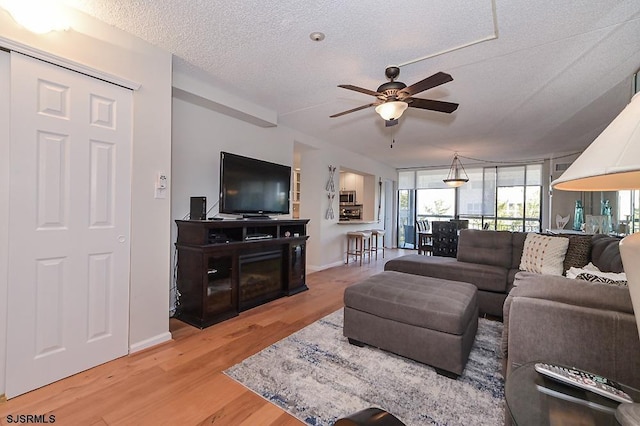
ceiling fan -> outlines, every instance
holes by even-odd
[[[386,121],[386,127],[396,125],[400,116],[409,107],[424,109],[446,113],[452,113],[458,108],[458,104],[449,102],[428,99],[414,98],[413,95],[454,80],[450,74],[439,72],[408,87],[403,83],[395,80],[399,75],[400,67],[392,66],[386,68],[385,75],[390,81],[379,86],[377,92],[351,85],[339,85],[339,87],[370,95],[378,98],[375,102],[335,114],[330,116],[330,119],[374,106],[376,111]]]

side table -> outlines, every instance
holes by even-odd
[[[619,403],[591,392],[560,383],[543,376],[534,369],[534,362],[523,365],[513,370],[507,379],[505,386],[505,395],[507,406],[507,415],[511,416],[512,423],[519,426],[572,425],[595,426],[618,425],[615,416],[615,411]],[[621,384],[624,390],[635,401],[640,401],[640,390]]]

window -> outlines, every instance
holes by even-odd
[[[496,230],[539,232],[541,228],[541,165],[528,165],[527,166],[497,167],[496,201]]]
[[[417,189],[416,195],[417,220],[428,220],[430,224],[433,220],[447,220],[455,218],[455,188],[443,188],[441,189]]]
[[[495,229],[495,168],[478,168],[467,170],[469,182],[458,188],[458,213],[460,217],[469,220],[469,228],[476,229],[481,229],[487,225],[490,229]]]
[[[622,190],[624,191],[618,191],[618,219],[617,217],[618,227],[617,232],[623,234],[629,234],[637,232],[640,232],[640,191]]]
[[[539,232],[541,228],[542,164],[531,165],[490,167],[466,169],[469,179],[468,183],[456,189],[447,187],[442,180],[447,170],[430,170],[404,171],[399,173],[400,190],[399,199],[399,247],[413,248],[415,243],[415,220],[448,220],[456,217],[469,220],[469,228],[535,232]]]

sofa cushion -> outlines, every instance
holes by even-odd
[[[512,232],[512,259],[510,269],[519,269],[520,264],[525,241],[527,234],[526,232]]]
[[[529,233],[526,238],[520,265],[520,269],[526,271],[549,275],[563,275],[563,263],[569,243],[568,238],[554,237]]]
[[[415,255],[407,255],[390,260],[385,265],[385,270],[397,271],[412,274],[470,283],[474,285],[480,290],[499,292],[506,292],[508,269],[501,267],[476,263],[462,262],[453,258],[433,256]]]
[[[633,309],[628,288],[612,286],[595,286],[584,281],[558,276],[543,276],[539,274],[525,272],[521,272],[516,275],[515,286],[509,296],[521,296],[543,298],[569,304],[597,309],[611,310],[633,314]]]
[[[497,266],[508,268],[511,266],[512,240],[511,232],[505,231],[492,231],[465,229],[460,231],[457,254],[457,259],[462,262],[466,262]]]
[[[501,349],[504,357],[508,356],[507,351],[508,345],[509,323],[510,305],[515,297],[526,297],[554,301],[574,306],[585,308],[607,310],[629,314],[633,315],[633,308],[628,288],[626,287],[595,285],[583,281],[560,276],[544,276],[540,274],[527,272],[519,272],[515,278],[514,287],[510,292],[503,306],[503,314],[504,324]]]
[[[518,272],[520,272],[520,269],[511,269],[508,271],[507,280],[507,290],[510,290],[510,288],[513,284],[515,280],[515,277]]]
[[[620,238],[611,237],[601,234],[597,234],[592,237],[591,262],[602,271],[619,273],[624,271],[619,249]]]

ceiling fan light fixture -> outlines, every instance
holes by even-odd
[[[454,188],[462,186],[465,183],[469,181],[469,179],[463,166],[458,157],[457,152],[454,156],[449,172],[446,179],[442,181],[450,187]]]
[[[401,117],[404,111],[408,108],[408,103],[401,101],[393,101],[389,102],[386,102],[379,105],[374,109],[383,119],[387,121],[391,120],[395,120]]]

